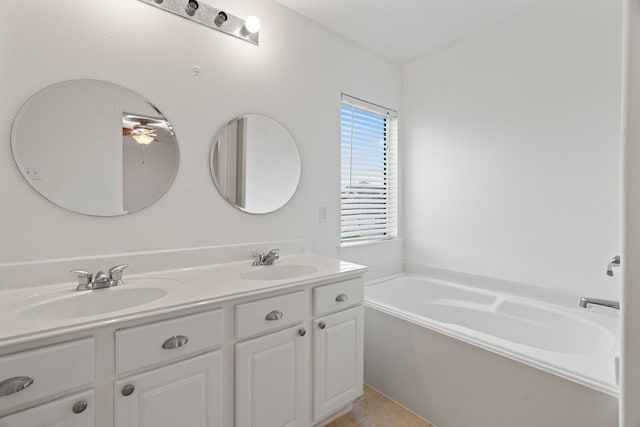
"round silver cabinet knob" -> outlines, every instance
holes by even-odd
[[[318,325],[320,329],[325,329],[326,325],[326,323],[324,322],[320,322]]]
[[[306,330],[305,328],[301,328],[298,330],[298,334],[302,337],[304,337],[306,334]]]
[[[121,392],[123,396],[129,396],[134,392],[135,388],[132,384],[127,384],[122,388]]]
[[[86,401],[82,400],[75,403],[72,408],[73,413],[78,414],[82,413],[83,412],[87,409],[88,405],[88,403]]]

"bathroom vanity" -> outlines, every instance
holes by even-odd
[[[280,257],[276,249],[251,260],[145,274],[120,277],[124,265],[116,265],[106,273],[86,272],[87,265],[66,265],[67,260],[9,266],[2,271],[0,287],[14,288],[34,277],[36,284],[74,268],[80,282],[0,291],[0,427],[184,427],[267,427],[320,425],[344,411],[363,391],[363,266],[307,255],[291,256],[276,265],[267,265]],[[95,80],[72,80],[47,86],[28,99],[18,113],[11,130],[12,154],[26,182],[47,200],[70,211],[98,217],[126,216],[148,207],[165,194],[177,174],[179,161],[178,139],[170,121],[148,99],[118,84]],[[220,195],[232,206],[246,213],[266,214],[281,208],[294,196],[301,177],[301,158],[295,142],[288,130],[274,119],[258,114],[246,114],[227,121],[211,141],[210,173]],[[187,253],[203,256],[210,248],[193,248],[172,252],[160,251],[153,262],[137,252],[119,264],[144,261],[139,271],[157,270],[156,265],[195,265]],[[213,250],[221,260],[236,260],[240,244]],[[85,131],[68,132],[68,116],[90,129],[92,144],[86,144]],[[41,122],[50,123],[46,128],[32,125]],[[78,157],[100,161],[76,162]]]
[[[348,409],[354,399],[363,393],[363,266],[307,255],[288,257],[274,266],[252,267],[246,262],[169,271],[127,278],[121,287],[77,293],[74,283],[1,292],[0,309],[0,427],[24,427],[48,425],[59,427],[221,427],[319,426]]]

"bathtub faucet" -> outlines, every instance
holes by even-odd
[[[607,267],[607,275],[611,277],[615,276],[614,275],[613,271],[613,267],[620,267],[621,263],[621,258],[618,254],[612,258]]]
[[[620,303],[617,301],[599,299],[582,297],[579,304],[579,306],[586,309],[591,308],[592,305],[594,305],[620,310]]]

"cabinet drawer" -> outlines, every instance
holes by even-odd
[[[13,354],[0,358],[0,403],[0,413],[13,407],[90,385],[94,382],[95,347],[93,338],[85,339]]]
[[[91,427],[95,425],[94,412],[94,391],[89,391],[69,396],[5,417],[0,420],[0,426],[5,427],[50,426],[58,427]]]
[[[236,337],[240,339],[277,329],[299,322],[308,317],[308,300],[304,291],[300,291],[280,296],[263,299],[258,301],[242,304],[236,306]]]
[[[150,324],[116,331],[116,374],[126,372],[163,362],[178,359],[222,344],[222,309],[212,311],[171,319]]]
[[[324,286],[314,288],[314,315],[321,315],[332,312],[363,303],[364,295],[364,282],[362,277]]]

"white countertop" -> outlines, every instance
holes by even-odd
[[[241,274],[255,269],[268,267],[251,267],[251,261],[245,261],[155,272],[128,276],[125,269],[124,284],[120,287],[94,291],[75,291],[77,283],[71,282],[42,286],[0,291],[0,346],[12,345],[35,339],[40,339],[153,315],[161,314],[264,293],[276,290],[282,290],[319,281],[334,280],[365,273],[366,267],[344,261],[312,255],[282,256],[277,265],[311,265],[319,270],[314,273],[290,279],[274,280],[250,280],[241,278]],[[119,288],[148,287],[161,287],[167,291],[167,295],[154,301],[133,307],[98,315],[54,320],[30,319],[16,316],[23,310],[36,304],[51,300],[65,298],[86,292],[108,292]],[[154,284],[154,279],[175,279],[159,281],[160,285]]]

